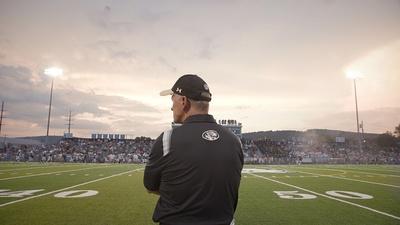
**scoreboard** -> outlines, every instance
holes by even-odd
[[[126,135],[124,134],[105,134],[97,133],[93,133],[91,136],[92,139],[101,139],[118,140],[124,140],[126,139]]]

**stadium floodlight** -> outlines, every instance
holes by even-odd
[[[55,67],[49,67],[51,68],[47,68],[44,70],[44,74],[48,75],[48,76],[52,77],[51,87],[50,96],[49,107],[48,116],[47,127],[46,140],[46,144],[48,144],[49,129],[50,123],[51,108],[52,104],[53,86],[54,82],[54,78],[62,75],[63,74],[63,70],[61,68]]]
[[[362,150],[362,143],[360,131],[359,115],[358,110],[357,91],[357,89],[356,80],[362,77],[364,77],[363,76],[360,71],[354,70],[347,70],[345,71],[347,78],[354,80],[353,81],[354,90],[355,98],[356,115],[357,131],[359,142],[359,148],[361,152]]]
[[[362,78],[363,76],[360,71],[354,70],[347,70],[345,71],[347,78],[355,80],[354,79]]]
[[[51,68],[46,68],[44,72],[47,75],[53,77],[57,77],[62,75],[63,74],[63,70],[61,68],[55,67],[49,67]]]

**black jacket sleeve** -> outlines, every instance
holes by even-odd
[[[163,147],[162,140],[163,134],[161,134],[156,140],[151,150],[151,152],[149,156],[149,159],[146,165],[144,173],[144,186],[150,191],[159,191],[159,188],[161,180],[161,175],[163,164],[162,165],[163,155]]]

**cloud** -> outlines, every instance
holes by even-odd
[[[168,10],[159,9],[155,9],[152,4],[138,4],[130,2],[119,2],[108,5],[105,5],[103,9],[98,8],[98,10],[89,14],[89,19],[95,26],[100,28],[109,32],[130,33],[143,29],[143,23],[149,26],[160,21],[171,14]]]
[[[199,58],[204,59],[208,59],[209,61],[212,57],[213,52],[214,52],[216,47],[213,39],[209,37],[202,39],[200,46],[201,48],[199,53],[198,54]]]
[[[363,110],[359,111],[359,122],[363,121],[364,125],[364,131],[367,133],[381,133],[386,132],[389,128],[389,131],[393,131],[396,126],[400,124],[400,107],[389,107],[385,108],[378,108],[367,110]],[[356,122],[356,118],[355,111],[343,111],[341,112],[328,114],[310,119],[306,121],[306,126],[310,128],[323,128],[341,130],[357,130]],[[317,123],[319,127],[315,127]]]
[[[13,67],[15,66],[0,65],[0,91],[2,98],[13,101],[18,102],[40,103],[45,104],[45,91],[44,93],[45,86],[43,82],[37,83],[33,82],[33,76],[31,72],[28,68],[20,66]],[[36,92],[34,95],[31,89],[36,88]],[[46,87],[46,91],[48,90]]]
[[[400,89],[400,78],[399,74],[400,68],[400,39],[375,48],[367,52],[366,53],[347,65],[345,69],[348,69],[360,72],[364,76],[357,80],[357,88],[361,106],[362,105],[367,106],[383,107],[392,106],[393,103],[397,103],[396,107],[400,102],[400,95],[398,94]]]
[[[152,118],[141,118],[147,124],[167,122],[171,119],[160,112],[170,107],[169,99],[161,99],[157,93],[173,84],[179,75],[187,73],[198,73],[209,83],[213,96],[213,111],[224,117],[235,118],[246,118],[245,130],[253,131],[259,129],[300,129],[304,127],[303,121],[332,113],[352,111],[354,102],[351,83],[343,74],[343,66],[356,64],[372,73],[358,83],[360,109],[391,107],[399,107],[398,43],[394,43],[400,36],[400,16],[398,2],[369,0],[361,1],[310,1],[255,1],[250,4],[244,1],[160,1],[155,4],[149,1],[81,1],[73,3],[47,0],[39,4],[32,1],[22,5],[16,1],[10,1],[0,7],[0,21],[8,21],[0,26],[0,53],[7,57],[1,58],[0,93],[2,99],[6,99],[10,115],[20,122],[14,127],[29,127],[29,131],[42,128],[46,125],[50,86],[50,79],[39,73],[46,65],[56,64],[65,69],[66,76],[56,79],[52,115],[55,125],[64,123],[63,119],[71,107],[77,120],[85,120],[108,124],[113,129],[119,129],[112,123],[120,120],[139,121],[138,116],[148,115]],[[355,126],[350,122],[346,122],[350,129]],[[132,122],[131,126],[142,126]],[[89,130],[78,130],[83,134]],[[377,48],[376,54],[370,51]],[[36,124],[32,129],[29,124]]]
[[[157,122],[153,122],[152,123],[151,118],[148,118],[144,120],[136,119],[125,119],[117,120],[112,123],[112,128],[113,126],[116,130],[129,135],[134,134],[146,136],[151,136],[155,137],[161,134],[161,132],[168,128],[171,125],[168,123]]]
[[[91,49],[97,50],[101,52],[104,52],[108,57],[116,59],[122,58],[123,59],[128,59],[135,58],[136,54],[136,50],[132,49],[126,49],[126,47],[122,46],[121,42],[116,40],[111,40],[107,39],[109,40],[99,40],[93,43],[88,45],[88,48]]]
[[[177,72],[177,68],[174,66],[163,57],[159,56],[161,57],[158,57],[158,62],[163,66],[164,66],[172,72],[176,73]]]
[[[118,59],[131,59],[135,58],[135,56],[136,54],[134,50],[129,50],[127,51],[116,51],[111,53],[110,56],[110,57]]]
[[[102,130],[106,132],[112,132],[111,128],[114,121],[118,121],[125,115],[147,114],[150,121],[157,121],[158,110],[141,102],[129,99],[119,96],[97,94],[94,92],[85,92],[70,88],[65,89],[58,87],[54,90],[51,120],[51,128],[56,130],[59,134],[62,130],[65,130],[66,116],[70,110],[78,117],[74,119],[74,126],[72,127],[80,130],[80,135],[87,135],[94,130]],[[33,74],[29,68],[21,66],[16,66],[0,65],[0,98],[6,102],[7,116],[15,125],[28,124],[33,128],[33,133],[37,133],[41,129],[45,128],[47,124],[47,118],[50,89],[49,84],[49,78],[45,77],[39,80],[33,81]],[[127,121],[131,121],[132,124],[139,123],[144,123],[142,118],[129,117]],[[26,127],[13,127],[13,132],[17,133],[27,129]],[[141,120],[140,122],[134,122],[135,118]],[[90,115],[83,118],[78,115]],[[140,131],[134,130],[139,135]],[[122,132],[125,130],[117,128]]]
[[[72,128],[74,129],[87,130],[89,129],[93,131],[100,130],[107,131],[105,132],[110,131],[111,126],[110,125],[110,124],[94,121],[89,120],[75,119],[77,120],[72,120]],[[68,123],[64,123],[63,126],[57,127],[60,128],[66,128],[67,124]]]

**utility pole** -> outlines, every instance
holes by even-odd
[[[3,118],[4,106],[4,101],[2,101],[1,111],[0,120],[0,137],[1,135],[2,122]]]
[[[50,67],[52,68],[46,68],[43,73],[51,77],[52,77],[51,86],[50,96],[49,105],[48,117],[47,124],[46,141],[46,145],[50,144],[49,143],[48,141],[49,135],[50,119],[51,113],[51,108],[52,104],[53,90],[54,78],[63,74],[63,70],[59,68],[55,67]]]
[[[73,111],[69,110],[68,121],[67,119],[68,123],[64,125],[66,125],[69,127],[67,127],[68,131],[67,133],[64,133],[64,138],[72,138],[71,129],[72,122],[71,124],[72,118],[72,112]]]
[[[68,127],[68,133],[70,133],[71,121],[71,109],[69,113]]]
[[[4,126],[3,122],[4,114],[4,101],[2,101],[1,111],[0,116],[0,136],[1,138],[1,134],[2,126]],[[6,135],[4,135],[3,143],[5,147],[6,141]]]
[[[360,126],[362,134],[362,142],[364,142],[365,141],[364,128],[363,120],[362,119]]]
[[[54,79],[52,79],[51,87],[50,96],[49,105],[48,118],[47,125],[46,140],[46,144],[48,144],[49,130],[50,123],[51,109],[52,103],[53,87]]]
[[[357,131],[358,136],[359,148],[360,152],[362,152],[362,144],[360,130],[360,126],[358,113],[358,109],[357,92],[356,83],[356,79],[353,79],[354,90],[355,98],[356,114]]]

